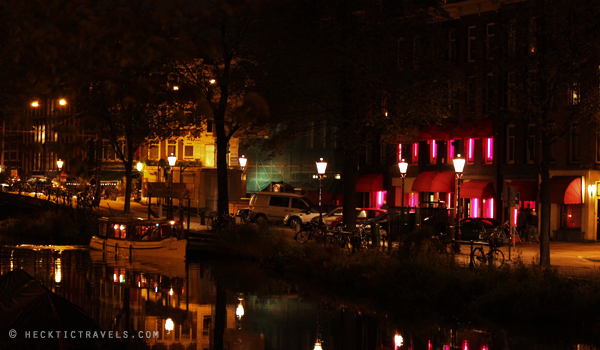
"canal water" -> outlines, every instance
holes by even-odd
[[[188,262],[153,259],[130,261],[117,260],[83,247],[60,246],[48,247],[4,247],[0,250],[0,271],[2,275],[19,270],[25,271],[52,292],[78,306],[104,330],[109,331],[125,349],[210,349],[222,339],[223,349],[240,350],[309,350],[442,349],[481,350],[538,348],[543,349],[595,349],[569,340],[566,336],[561,343],[547,343],[543,334],[533,334],[529,337],[514,337],[499,329],[483,329],[473,325],[465,325],[464,329],[450,329],[438,326],[422,326],[420,330],[401,328],[392,324],[385,313],[354,309],[341,301],[331,302],[312,300],[290,284],[265,277],[258,265],[201,256],[191,257]],[[40,335],[44,329],[30,329],[27,336]],[[219,327],[219,320],[224,315],[223,327]],[[28,317],[37,317],[34,310]],[[0,339],[9,339],[4,335],[0,335]]]

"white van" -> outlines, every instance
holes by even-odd
[[[284,217],[291,213],[306,210],[314,204],[307,198],[305,196],[293,193],[271,192],[266,192],[258,192],[252,195],[249,204],[249,218],[251,222],[256,222],[260,223],[269,222],[283,222]]]

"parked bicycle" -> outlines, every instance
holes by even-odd
[[[502,251],[498,247],[498,238],[492,237],[489,241],[489,248],[487,254],[482,247],[478,247],[472,250],[470,258],[473,266],[477,268],[487,265],[497,268],[500,268],[504,263],[504,255]]]
[[[217,231],[225,228],[234,223],[234,219],[231,215],[227,214],[221,214],[217,213],[211,217],[208,222],[209,226],[210,226],[212,231]]]
[[[294,238],[298,243],[305,243],[310,240],[314,240],[318,242],[325,242],[327,238],[328,230],[324,223],[319,223],[307,222],[301,224],[301,229],[296,234]]]

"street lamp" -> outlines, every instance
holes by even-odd
[[[63,165],[63,161],[60,159],[57,160],[58,174],[58,180],[60,183],[61,179],[61,173]]]
[[[456,217],[455,238],[457,241],[460,240],[461,234],[460,221],[461,213],[460,190],[461,180],[465,164],[465,159],[460,157],[462,156],[459,153],[456,158],[453,159],[453,163],[455,170],[456,176],[458,180],[457,185],[457,193],[456,197],[457,201],[456,209]],[[455,251],[460,251],[460,242],[455,247]]]
[[[323,158],[320,158],[320,161],[316,162],[316,165],[319,178],[319,205],[320,209],[319,218],[319,223],[321,224],[323,223],[322,216],[322,180],[324,176],[326,170],[327,164],[327,162],[323,161]]]
[[[169,168],[170,166],[169,185],[169,205],[167,219],[172,221],[173,217],[173,201],[172,194],[173,172],[173,167],[175,166],[177,158],[172,152],[171,154],[168,158]]]
[[[243,154],[242,156],[238,158],[238,163],[239,161],[240,168],[242,172],[242,181],[244,177],[244,173],[246,169],[247,160],[248,160]]]
[[[401,175],[402,181],[402,192],[401,203],[401,207],[404,207],[404,183],[408,166],[408,164],[403,158],[399,164],[398,164]]]

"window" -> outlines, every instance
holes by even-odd
[[[579,162],[579,138],[580,134],[578,125],[577,124],[573,124],[570,128],[569,133],[569,160],[571,163],[575,163]]]
[[[470,62],[475,62],[475,42],[476,38],[475,33],[475,26],[470,26],[469,28],[468,26],[467,37],[467,61]]]
[[[151,159],[157,159],[159,158],[158,154],[159,148],[157,144],[152,144],[149,146],[148,153],[148,158]]]
[[[411,154],[412,158],[412,163],[414,164],[418,163],[419,151],[419,143],[413,143],[412,146],[412,150]]]
[[[467,162],[474,162],[474,142],[475,140],[471,138],[470,138],[466,140],[466,146],[465,144],[467,151],[466,158]]]
[[[402,143],[398,144],[398,154],[397,161],[400,162],[401,162],[403,158],[404,160],[403,156],[403,152],[402,149],[403,145],[401,144]]]
[[[582,214],[582,204],[573,204],[567,205],[563,204],[561,207],[561,228],[581,228]]]
[[[576,106],[580,104],[580,96],[581,98],[580,91],[580,87],[578,82],[573,82],[571,85],[569,93],[569,101],[571,106]]]
[[[289,197],[284,197],[272,196],[269,201],[269,205],[271,206],[282,207],[289,207],[290,199]]]
[[[453,62],[457,61],[456,60],[456,30],[454,29],[450,29],[448,33],[448,61]]]
[[[516,50],[516,21],[517,20],[513,19],[509,21],[508,29],[508,33],[507,37],[508,41],[507,45],[508,49],[507,52],[509,57],[514,57]]]
[[[493,49],[494,51],[494,32],[495,28],[494,23],[488,23],[486,27],[486,59],[489,60],[493,60],[494,58]]]
[[[507,109],[511,109],[515,108],[516,105],[515,100],[515,90],[514,73],[508,73],[507,75],[506,92],[506,102],[505,104]]]
[[[292,198],[292,208],[303,210],[304,210],[308,209],[309,205],[301,199],[297,198]]]
[[[473,112],[475,109],[475,76],[471,76],[467,78],[467,92],[466,90],[467,95],[466,97],[467,109],[468,111]]]
[[[530,19],[529,34],[529,52],[531,53],[535,53],[536,51],[537,42],[536,33],[537,35],[536,27],[537,27],[536,23],[536,19],[537,18],[533,17]]]
[[[211,327],[212,320],[210,315],[204,315],[203,319],[202,332],[203,335],[208,335]]]
[[[486,77],[485,86],[485,103],[486,111],[491,111],[495,110],[495,95],[494,82],[493,75],[489,73]]]
[[[436,164],[437,162],[437,144],[436,140],[430,140],[428,141],[430,148],[430,164]]]
[[[507,138],[506,143],[506,163],[513,164],[515,161],[515,126],[513,125],[508,125],[507,127],[506,138]]]
[[[488,164],[493,162],[493,138],[485,138],[483,139],[484,153],[483,158],[485,163],[489,163]]]
[[[447,146],[448,154],[447,158],[448,160],[447,164],[451,164],[455,154],[455,143],[458,141],[454,140],[449,140],[448,143],[448,148]]]
[[[526,156],[527,160],[527,163],[531,164],[534,163],[535,159],[536,147],[536,129],[535,124],[529,124],[527,127],[527,152]]]
[[[167,157],[172,155],[170,154],[177,156],[177,140],[172,139],[168,141],[167,150]]]
[[[210,134],[213,133],[213,121],[211,120],[207,120],[206,131],[206,132]]]
[[[186,144],[188,145],[184,145],[184,158],[194,158],[194,146],[191,144]]]
[[[380,140],[380,145],[379,143],[380,149],[380,164],[386,164],[387,162],[387,143],[382,140]]]
[[[210,167],[214,167],[215,162],[214,161],[215,155],[214,144],[208,144],[206,145],[205,146],[205,166]]]

